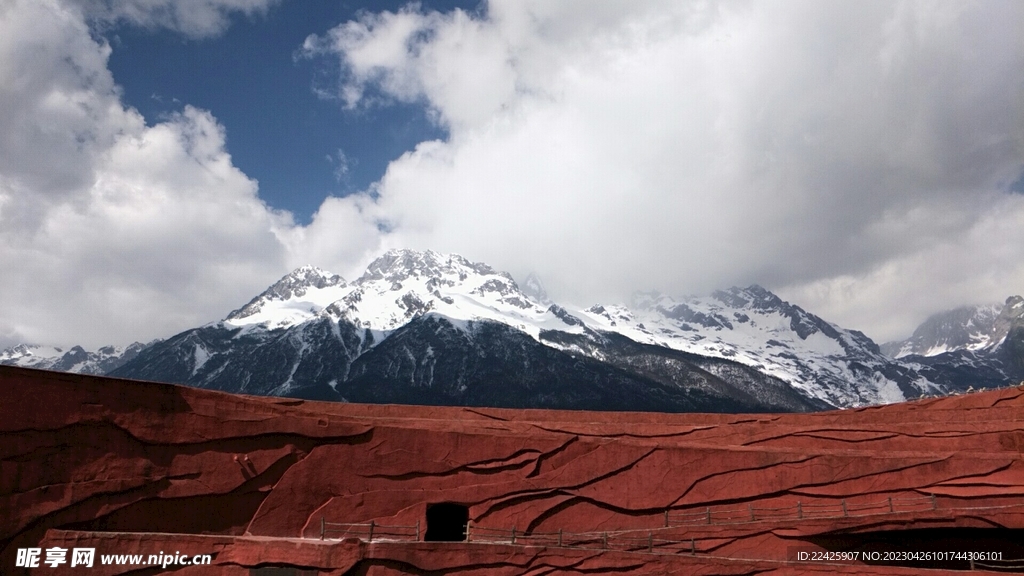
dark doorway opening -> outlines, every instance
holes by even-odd
[[[426,514],[427,526],[424,541],[441,541],[454,542],[465,541],[469,516],[468,507],[459,504],[449,503],[440,503],[427,506]]]

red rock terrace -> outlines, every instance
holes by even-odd
[[[810,414],[734,415],[571,412],[342,404],[241,396],[179,386],[4,367],[0,371],[0,573],[15,574],[18,548],[95,547],[98,560],[92,569],[42,566],[27,573],[160,574],[162,567],[98,565],[101,554],[209,553],[211,565],[177,567],[175,574],[261,575],[540,574],[955,574],[1024,568],[1024,387],[870,408]],[[886,561],[884,557],[907,552],[999,552],[1002,560],[926,559]],[[859,552],[857,561],[802,561],[800,552]]]

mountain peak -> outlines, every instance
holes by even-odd
[[[716,290],[711,297],[733,308],[751,308],[761,310],[783,309],[787,304],[781,298],[769,290],[757,284],[753,284],[745,288],[735,286],[725,290]]]
[[[320,290],[333,287],[343,287],[347,284],[341,276],[310,265],[306,265],[298,268],[283,277],[249,302],[243,307],[232,312],[227,316],[226,320],[237,320],[255,315],[261,311],[268,302],[277,301],[286,301],[305,296],[310,289],[316,289]]]
[[[534,273],[530,273],[526,278],[520,287],[524,294],[538,302],[546,304],[551,302],[543,283]]]
[[[66,372],[93,374],[103,374],[134,358],[146,345],[136,342],[126,347],[112,346],[101,347],[94,353],[76,345],[66,350],[58,347],[51,347],[28,344],[21,344],[0,352],[0,364]]]
[[[307,287],[324,288],[329,286],[344,285],[345,281],[341,276],[312,265],[304,265],[294,270],[285,276],[271,287]]]
[[[1014,295],[1007,298],[1004,306],[1004,310],[1017,317],[1024,317],[1024,298],[1018,295]]]
[[[977,351],[994,345],[1004,337],[1012,323],[1012,296],[1005,305],[964,306],[931,315],[917,328],[909,339],[885,344],[883,349],[887,354],[897,358],[909,355],[916,355],[928,357],[956,350]]]
[[[436,278],[447,275],[458,275],[462,280],[472,273],[484,275],[497,273],[487,264],[471,262],[458,254],[444,254],[431,250],[420,251],[408,249],[394,249],[388,251],[369,264],[364,274],[356,282],[361,284],[372,281],[382,280],[397,283],[412,277]]]

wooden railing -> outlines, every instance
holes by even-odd
[[[934,495],[915,498],[891,498],[869,502],[850,502],[844,499],[836,503],[806,503],[799,501],[792,506],[778,507],[706,508],[702,511],[664,512],[664,527],[593,532],[547,532],[525,531],[515,528],[495,528],[466,524],[465,542],[525,546],[554,547],[634,552],[685,554],[710,554],[720,542],[720,538],[671,538],[669,532],[681,528],[703,525],[729,525],[759,522],[841,518],[929,511],[987,511],[1016,508],[1024,512],[1024,503],[988,506],[939,506]],[[419,522],[412,526],[383,525],[373,521],[366,523],[331,523],[321,517],[320,539],[358,538],[367,542],[380,541],[420,541],[423,536]],[[1018,572],[1024,571],[1024,559],[990,560],[970,560],[970,568]]]
[[[327,522],[324,517],[321,517],[320,539],[323,540],[329,537],[340,538],[352,537],[371,542],[375,539],[380,540],[419,541],[421,537],[419,520],[414,526],[402,526],[378,524],[373,521],[366,523],[343,523]],[[338,536],[328,536],[334,533]]]
[[[724,509],[707,507],[702,510],[664,513],[665,527],[676,526],[738,524],[756,522],[853,517],[938,510],[935,494],[930,496],[910,498],[891,498],[870,502],[848,502],[845,498],[838,502],[820,503],[804,503],[798,500],[794,505],[783,507],[756,507],[751,504],[741,508]]]

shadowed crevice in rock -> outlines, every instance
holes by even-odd
[[[576,435],[568,439],[562,444],[553,450],[548,451],[541,454],[535,459],[533,468],[527,476],[528,478],[535,477],[539,475],[545,463],[551,459],[563,453],[578,442],[579,438]]]
[[[756,439],[743,443],[744,446],[750,446],[760,443],[764,443],[796,437],[805,437],[854,444],[894,438],[901,435],[897,433],[854,429],[840,429],[832,428],[765,437]]]
[[[536,463],[537,459],[534,455],[539,456],[540,452],[533,449],[523,449],[504,457],[471,462],[439,472],[427,472],[413,471],[395,475],[383,474],[358,474],[364,478],[371,479],[375,478],[399,481],[430,477],[441,477],[454,475],[465,472],[470,472],[483,475],[495,474],[511,470],[517,470]],[[530,455],[531,457],[520,459],[521,457]]]
[[[494,415],[475,410],[471,408],[466,408],[465,410],[470,413],[478,415],[484,418],[504,422],[508,419]]]
[[[639,517],[648,516],[654,516],[662,511],[656,509],[642,510],[631,510],[618,508],[597,500],[580,496],[570,496],[568,499],[547,509],[545,512],[532,520],[525,530],[527,534],[537,531],[539,526],[549,519],[559,514],[569,510],[583,503],[589,504],[593,506],[619,515]]]
[[[4,433],[5,443],[12,452],[0,448],[0,461],[34,461],[42,457],[61,455],[62,450],[74,445],[77,449],[88,446],[102,451],[114,445],[137,445],[137,452],[157,465],[166,464],[167,459],[181,455],[191,455],[207,452],[242,453],[291,446],[307,451],[318,445],[331,444],[357,444],[369,442],[372,437],[372,430],[357,434],[322,438],[316,438],[297,434],[275,433],[255,434],[250,436],[218,438],[202,442],[162,443],[142,440],[123,428],[107,422],[90,423],[77,423],[50,430],[22,430]],[[28,446],[31,452],[21,453],[13,451],[23,446]]]
[[[732,475],[739,475],[745,472],[751,472],[755,471],[760,472],[783,466],[798,465],[813,461],[818,457],[809,455],[808,457],[796,457],[795,459],[769,463],[759,466],[733,469],[718,471],[695,478],[685,490],[672,502],[672,506],[677,506],[684,500],[689,493],[695,489],[702,483],[716,478],[721,476]],[[728,500],[720,499],[715,499],[713,502],[717,504]]]
[[[624,574],[633,573],[643,567],[643,561],[637,561],[624,565],[603,565],[588,567],[588,563],[593,564],[592,559],[588,558],[568,563],[560,563],[552,562],[542,556],[533,556],[529,562],[517,563],[509,561],[459,565],[448,565],[440,569],[424,569],[411,562],[403,562],[394,560],[376,559],[363,560],[347,572],[344,576],[373,576],[378,568],[387,568],[395,573],[422,576],[442,576],[461,573],[486,574],[490,571],[499,571],[504,572],[511,568],[522,574],[538,575],[551,574]]]
[[[687,436],[700,430],[706,430],[713,427],[703,427],[680,431],[657,434],[644,434],[633,432],[624,432],[613,434],[605,434],[581,432],[574,430],[569,427],[555,428],[551,428],[543,426],[537,426],[538,429],[546,432],[566,434],[572,434],[583,437],[608,438],[629,438],[644,439],[667,438],[679,438]]]
[[[222,494],[204,494],[175,498],[159,497],[174,481],[198,479],[197,474],[191,474],[161,478],[125,492],[96,494],[72,506],[41,517],[23,530],[11,545],[26,543],[41,539],[46,531],[53,528],[91,531],[180,533],[187,534],[241,534],[273,486],[290,467],[302,457],[299,453],[291,453],[280,459],[260,474],[253,476],[230,492]],[[85,521],[80,518],[92,518]]]

